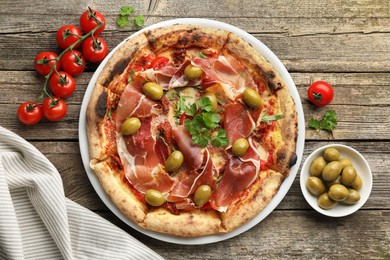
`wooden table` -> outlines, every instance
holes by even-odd
[[[166,243],[148,237],[127,226],[114,216],[100,200],[90,183],[82,165],[78,143],[78,121],[81,102],[88,83],[94,71],[93,67],[76,78],[78,85],[75,94],[67,100],[69,111],[65,119],[59,122],[44,121],[32,127],[27,127],[20,124],[15,113],[20,102],[36,99],[45,80],[34,71],[33,60],[39,51],[59,51],[55,41],[55,32],[64,24],[78,24],[79,15],[87,8],[87,3],[80,1],[34,1],[24,0],[14,1],[0,0],[0,102],[1,106],[0,125],[13,131],[31,142],[51,160],[62,176],[66,195],[70,199],[94,211],[117,225],[168,259],[194,259],[321,258],[390,258],[390,64],[390,0],[346,0],[332,1],[284,0],[204,1],[194,0],[160,1],[156,0],[146,1],[135,0],[127,3],[134,6],[137,14],[145,14],[147,25],[174,18],[189,17],[209,18],[232,24],[252,34],[268,46],[281,60],[287,68],[296,84],[303,104],[306,123],[312,117],[320,117],[329,109],[335,109],[338,115],[338,124],[336,129],[330,133],[306,129],[306,141],[303,160],[316,148],[331,143],[341,143],[351,146],[361,152],[369,162],[373,173],[373,188],[371,196],[361,210],[350,216],[341,218],[329,218],[316,213],[305,201],[300,191],[298,175],[287,195],[277,208],[262,222],[250,230],[234,238],[214,244],[187,246]],[[121,29],[115,23],[120,8],[126,1],[101,1],[88,1],[88,5],[105,13],[108,23],[103,35],[111,49],[128,36],[135,32],[129,27]],[[320,79],[327,81],[335,87],[335,98],[331,104],[323,108],[316,108],[309,104],[306,97],[307,88],[313,82]]]

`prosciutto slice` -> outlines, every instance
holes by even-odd
[[[154,189],[164,193],[170,192],[175,182],[165,171],[163,171],[159,165],[163,164],[164,160],[167,156],[168,147],[164,146],[164,142],[157,142],[151,131],[151,117],[146,118],[141,118],[141,128],[134,134],[129,136],[125,136],[118,134],[118,152],[124,167],[127,179],[137,190],[144,193],[150,189]]]
[[[233,142],[239,138],[247,138],[252,132],[255,127],[255,124],[250,114],[244,105],[238,102],[236,102],[225,106],[223,117],[223,125],[229,139],[229,148]]]
[[[260,158],[256,148],[256,145],[250,137],[248,141],[250,145],[247,152],[243,157],[239,158],[232,156],[230,158],[225,166],[225,170],[223,175],[215,191],[212,195],[210,199],[210,203],[213,208],[221,212],[225,212],[232,201],[239,197],[240,193],[245,189],[251,185],[257,177],[260,170]]]

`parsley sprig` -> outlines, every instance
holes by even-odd
[[[135,10],[135,8],[131,6],[122,6],[119,12],[119,16],[116,21],[117,24],[122,28],[123,28],[129,25],[130,23],[130,19],[129,21],[130,16],[134,14]],[[139,15],[135,17],[134,16],[133,25],[136,28],[142,28],[144,25],[144,17],[143,15]]]
[[[337,125],[337,115],[335,111],[333,110],[328,110],[324,115],[322,119],[320,120],[319,120],[312,118],[309,121],[309,127],[318,130],[323,130],[332,131]]]
[[[284,115],[283,114],[279,114],[268,116],[265,115],[269,112],[266,109],[261,115],[261,121],[267,123],[265,124],[270,125],[272,120],[273,121],[274,121],[284,118]]]
[[[212,145],[218,147],[225,146],[229,143],[229,139],[226,135],[226,131],[220,127],[219,123],[220,123],[221,118],[218,113],[212,111],[212,103],[208,97],[204,97],[198,100],[199,110],[195,102],[188,107],[184,105],[184,100],[179,99],[176,105],[177,110],[183,111],[188,115],[194,117],[191,119],[186,119],[184,123],[185,124],[185,128],[191,135],[193,144],[197,145],[201,147],[205,147],[211,142]]]

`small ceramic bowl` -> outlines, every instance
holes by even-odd
[[[349,215],[353,213],[363,206],[367,200],[371,192],[372,186],[372,174],[369,165],[363,156],[359,152],[352,148],[345,145],[337,144],[331,144],[319,148],[310,154],[304,163],[301,170],[300,175],[300,184],[302,192],[306,200],[310,206],[318,212],[324,215],[332,217],[341,217]],[[342,203],[337,203],[337,205],[330,209],[323,209],[318,206],[318,197],[314,195],[309,192],[306,186],[307,181],[310,176],[309,169],[312,161],[318,157],[322,156],[324,151],[331,147],[336,148],[340,153],[340,158],[347,158],[351,160],[357,172],[360,176],[362,180],[363,185],[359,192],[361,197],[359,201],[355,204],[351,205],[347,205]]]

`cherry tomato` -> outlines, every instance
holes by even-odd
[[[308,88],[308,92],[307,92],[309,100],[315,105],[318,106],[324,106],[330,103],[332,100],[334,96],[334,92],[332,86],[328,83],[324,81],[316,81]]]
[[[57,73],[55,73],[50,77],[49,81],[49,85],[52,92],[55,95],[62,98],[65,98],[73,94],[74,91],[76,87],[76,82],[74,78],[69,74],[67,72],[61,71]]]
[[[150,68],[155,69],[153,70],[160,69],[166,65],[169,61],[169,58],[163,56],[159,56],[155,58],[151,63],[149,67]]]
[[[60,48],[65,49],[79,40],[82,35],[82,31],[76,26],[72,25],[64,25],[57,31],[56,36],[56,40]],[[80,41],[74,48],[75,49],[79,47],[81,43]]]
[[[45,51],[38,54],[35,58],[34,62],[34,66],[37,72],[42,75],[45,76],[49,74],[53,66],[54,67],[55,65],[56,70],[59,70],[60,66],[60,62],[56,62],[56,58],[58,58],[57,54],[53,52],[49,52]]]
[[[85,59],[79,51],[75,50],[70,50],[65,53],[64,54],[61,59],[61,65],[64,71],[65,71],[72,75],[76,75],[81,74],[84,70],[86,66],[85,63]]]
[[[87,33],[94,29],[95,27],[101,23],[104,23],[99,29],[94,32],[94,36],[99,34],[104,30],[106,23],[105,17],[98,11],[88,8],[88,10],[83,13],[80,18],[80,25],[82,29],[85,33]]]
[[[23,102],[19,107],[17,112],[19,120],[24,124],[27,125],[32,125],[37,123],[41,120],[42,116],[42,110],[40,106],[37,102]]]
[[[59,97],[54,97],[53,100],[49,97],[48,97],[43,101],[42,106],[43,115],[49,120],[53,121],[57,121],[61,119],[66,115],[67,111],[67,106],[64,100],[57,98]]]
[[[106,56],[108,52],[107,44],[106,43],[101,37],[97,36],[95,37],[88,37],[88,38],[84,40],[82,47],[82,52],[85,58],[86,59],[91,62],[101,62]]]

